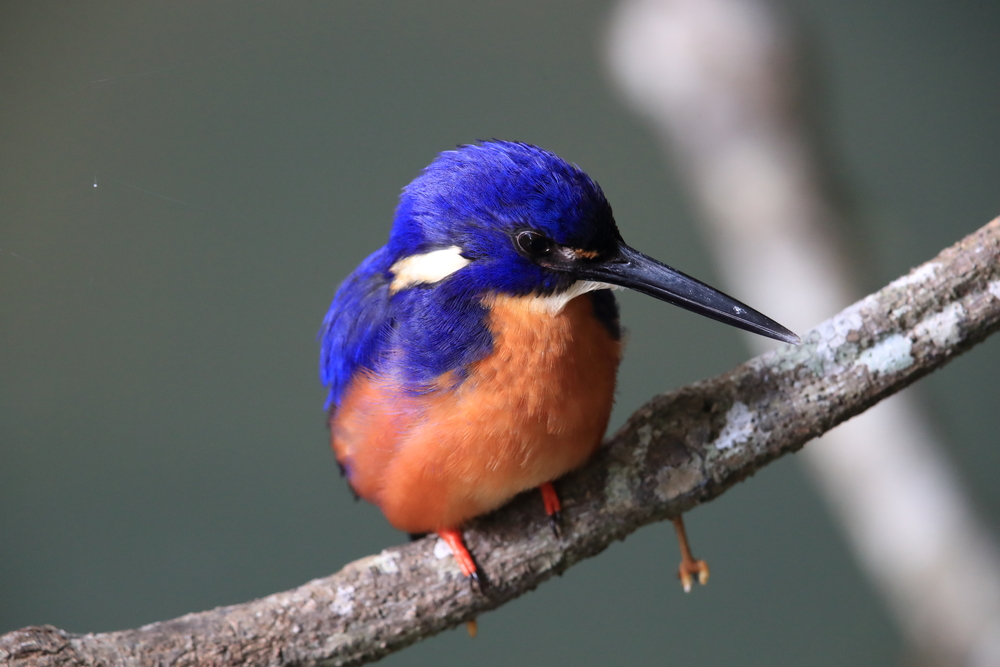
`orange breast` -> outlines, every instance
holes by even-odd
[[[558,315],[551,315],[529,298],[497,297],[490,299],[489,325],[495,339],[492,354],[472,366],[468,378],[454,387],[443,377],[440,388],[419,396],[403,396],[390,379],[369,375],[357,378],[348,389],[331,423],[332,443],[338,458],[350,468],[352,486],[359,495],[380,507],[394,527],[410,532],[424,532],[457,526],[468,519],[496,508],[518,493],[554,479],[583,463],[600,443],[610,415],[621,345],[594,316],[590,295],[574,298]]]

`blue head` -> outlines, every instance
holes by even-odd
[[[469,264],[453,277],[472,292],[521,295],[534,292],[546,294],[566,288],[576,280],[568,272],[549,269],[537,260],[558,250],[584,257],[608,256],[622,242],[609,204],[599,186],[581,170],[548,151],[523,143],[492,141],[477,145],[467,145],[442,153],[402,193],[387,248],[395,258],[419,255],[436,249],[457,247]]]

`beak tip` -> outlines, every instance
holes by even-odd
[[[790,333],[785,337],[785,342],[796,346],[801,345],[801,340],[800,336],[792,332],[788,332]]]
[[[801,345],[801,337],[790,330],[781,327],[779,331],[770,332],[769,337],[782,342],[796,346]]]

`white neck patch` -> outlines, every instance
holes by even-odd
[[[545,312],[553,316],[558,315],[571,300],[588,292],[605,289],[617,290],[622,288],[606,283],[591,281],[577,281],[564,291],[545,296],[531,296],[522,298],[529,307]]]
[[[399,260],[391,266],[390,270],[394,277],[390,286],[390,291],[394,292],[418,284],[436,283],[468,265],[471,261],[461,256],[461,249],[458,245],[417,255],[412,255]]]

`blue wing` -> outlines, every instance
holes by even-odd
[[[388,370],[412,391],[424,391],[443,373],[464,368],[487,355],[492,348],[492,336],[486,324],[487,312],[475,292],[450,279],[424,287],[418,286],[391,294],[391,268],[395,256],[387,246],[369,256],[340,286],[325,318],[319,336],[321,341],[320,380],[330,389],[326,409],[336,409],[355,374],[363,369],[385,373],[387,363],[393,366]]]
[[[336,407],[355,372],[363,368],[374,369],[388,345],[394,327],[389,290],[391,257],[385,247],[371,255],[344,281],[336,293],[322,326],[319,336],[321,342],[320,377],[323,384],[330,388],[326,408]]]

